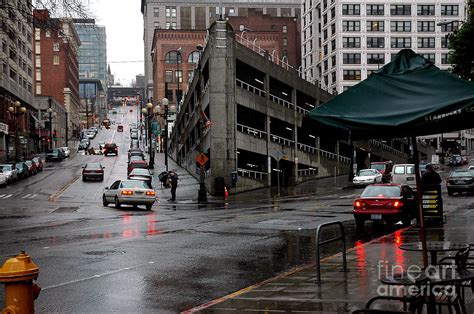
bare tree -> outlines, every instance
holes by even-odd
[[[52,17],[70,18],[79,19],[85,19],[93,17],[91,12],[88,5],[84,4],[85,0],[33,0],[33,7],[36,9],[47,9]]]

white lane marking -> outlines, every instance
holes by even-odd
[[[340,196],[341,199],[353,198],[357,195],[355,194],[352,194],[348,195]]]
[[[1,196],[0,194],[0,198],[4,198],[2,197],[6,196],[6,194],[2,194]]]
[[[10,195],[7,195],[3,198],[6,199],[12,197],[12,194],[8,194]]]
[[[30,198],[29,197],[33,194],[28,194],[24,196],[23,195],[22,199]]]
[[[38,194],[32,194],[30,198],[31,199],[35,198]]]

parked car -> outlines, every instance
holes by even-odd
[[[118,125],[117,128],[117,132],[123,132],[123,125]]]
[[[116,154],[114,155],[118,156],[118,146],[114,143],[108,143],[104,145],[103,153],[106,157],[107,156],[110,154]]]
[[[414,164],[397,164],[393,166],[392,175],[392,183],[397,184],[401,184],[410,186],[412,189],[416,189],[415,170]]]
[[[134,180],[116,180],[110,187],[106,187],[102,197],[103,201],[103,206],[108,206],[109,203],[114,203],[115,207],[119,208],[123,205],[131,205],[135,206],[140,205],[145,205],[147,210],[151,210],[152,206],[156,199],[156,195],[155,191],[148,186],[146,182],[142,181]]]
[[[143,161],[145,158],[145,156],[143,152],[139,149],[135,149],[133,150],[129,150],[128,155],[128,159],[130,160],[128,160],[130,163],[131,157],[135,156],[139,156],[142,157]]]
[[[449,159],[449,163],[447,163],[451,166],[459,166],[463,164],[463,161],[461,155],[459,155],[455,154],[457,155],[452,155]]]
[[[385,184],[391,181],[391,173],[393,166],[393,162],[391,161],[382,161],[378,162],[371,162],[371,164],[370,168],[379,171],[382,175],[382,180]]]
[[[70,156],[70,151],[68,147],[60,147],[60,149],[62,149],[64,153],[65,158],[69,158]]]
[[[473,171],[465,170],[457,170],[453,171],[447,179],[446,184],[448,195],[452,196],[456,191],[460,196],[464,192],[474,192],[474,175]]]
[[[31,160],[26,160],[25,163],[26,164],[28,168],[28,173],[29,171],[30,175],[35,175],[37,172],[36,164]]]
[[[19,179],[23,179],[27,178],[30,174],[28,170],[28,166],[24,163],[26,162],[17,162],[16,164],[16,168],[18,172],[18,175]]]
[[[103,150],[105,146],[106,143],[103,141],[102,141],[98,143],[98,146],[100,150]]]
[[[135,132],[131,132],[130,136],[132,140],[133,139],[137,139],[138,141],[139,136],[137,131],[133,131]]]
[[[367,186],[361,194],[354,202],[354,207],[353,214],[358,228],[363,228],[365,221],[369,220],[386,222],[392,224],[402,220],[404,225],[410,225],[411,221],[416,215],[416,203],[414,191],[408,185],[394,184],[376,184]]]
[[[86,150],[88,149],[90,145],[90,141],[88,139],[85,139],[81,140],[81,141],[79,145],[78,150]]]
[[[142,160],[134,160],[136,161],[131,161],[128,165],[127,171],[127,175],[129,175],[133,169],[138,168],[144,169],[148,169],[148,164],[146,161]]]
[[[140,145],[139,144],[139,140],[137,139],[132,139],[130,143],[130,149],[139,149]]]
[[[128,179],[133,180],[138,180],[146,182],[151,188],[152,184],[152,175],[148,169],[147,169],[136,168],[132,170],[128,176]]]
[[[0,172],[4,174],[2,175],[5,175],[7,179],[7,183],[13,183],[18,181],[19,180],[18,175],[18,171],[15,166],[14,164],[0,164]]]
[[[0,185],[1,187],[5,187],[7,184],[7,176],[1,172],[0,173]]]
[[[65,157],[64,158],[64,153],[61,149],[57,148],[49,150],[46,153],[46,160],[47,162],[52,161],[62,161]]]
[[[374,169],[363,169],[358,172],[358,173],[353,179],[353,184],[357,186],[378,183],[382,183],[382,174],[378,171]]]
[[[35,157],[31,160],[35,163],[38,173],[39,172],[43,171],[43,163],[40,157]]]
[[[97,134],[99,130],[98,127],[94,126],[89,129]]]
[[[96,135],[97,134],[93,131],[88,131],[87,135],[85,136],[90,139],[94,139]]]
[[[82,180],[84,181],[92,179],[97,179],[101,181],[105,180],[104,179],[104,167],[99,163],[88,163],[82,167]]]
[[[134,161],[139,161],[143,160],[144,161],[145,159],[143,155],[133,155],[135,156],[130,156],[128,160],[128,163],[130,163]]]

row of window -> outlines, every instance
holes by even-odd
[[[385,64],[385,53],[367,53],[366,62],[368,64],[381,65]],[[361,64],[361,53],[343,53],[343,64]],[[435,62],[435,53],[419,53],[419,55],[432,62]],[[448,54],[441,54],[441,64],[448,64]],[[397,55],[395,54],[391,54],[391,60]]]
[[[390,37],[390,48],[412,48],[412,37]],[[385,37],[366,37],[366,48],[385,48]],[[343,37],[342,40],[343,48],[361,48],[361,37]],[[436,37],[417,37],[417,48],[435,48]],[[448,48],[448,41],[447,37],[441,37],[441,48]],[[325,56],[327,53],[326,49],[324,49]],[[336,50],[333,47],[332,51]]]
[[[28,79],[18,74],[16,70],[8,65],[6,62],[2,62],[2,67],[1,72],[4,76],[8,76],[11,80],[18,84],[19,87],[21,87],[29,92],[30,94],[33,93],[32,86],[32,84],[28,82]]]
[[[390,32],[412,32],[412,21],[390,21]],[[361,32],[361,21],[349,20],[343,20],[342,23],[343,31],[350,32]],[[385,31],[385,21],[366,21],[366,30],[369,32],[381,32]],[[417,21],[417,32],[435,32],[435,21]],[[442,32],[452,32],[457,29],[459,25],[459,21],[452,21],[452,22],[440,25]]]
[[[412,6],[408,4],[391,4],[390,7],[390,16],[411,16],[412,12],[411,13]],[[366,4],[366,14],[369,16],[378,16],[385,15],[385,6],[382,4]],[[342,4],[342,15],[359,16],[360,14],[360,4]],[[441,5],[441,16],[459,16],[459,5]],[[422,16],[431,15],[435,15],[435,7],[434,3],[429,5],[417,5],[417,15]]]
[[[173,64],[182,63],[182,53],[178,51],[169,51],[165,56],[165,63],[169,64]],[[200,53],[199,51],[192,51],[188,56],[188,63],[196,64],[199,61]]]

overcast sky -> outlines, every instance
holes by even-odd
[[[124,86],[130,86],[136,75],[144,73],[144,65],[143,61],[144,57],[143,28],[143,18],[140,10],[141,0],[90,0],[90,7],[96,19],[96,24],[105,26],[107,39],[107,61],[111,68],[112,73],[115,77],[115,83],[119,82]]]

